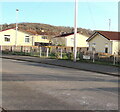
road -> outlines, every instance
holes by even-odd
[[[2,62],[2,107],[7,109],[8,110],[118,110],[118,77],[115,77],[98,73],[78,70],[68,68],[49,65],[30,62],[18,61],[17,60],[3,59]]]

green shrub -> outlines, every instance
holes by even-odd
[[[55,54],[56,59],[59,59],[60,56],[58,52],[56,53]]]
[[[70,52],[65,55],[67,56],[69,60],[73,60],[74,56],[73,53]]]

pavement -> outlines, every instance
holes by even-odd
[[[118,76],[118,77],[120,76],[119,72],[120,68],[115,66],[102,65],[98,64],[87,63],[81,62],[75,62],[67,60],[50,59],[46,58],[35,57],[25,56],[9,55],[8,55],[3,55],[1,56],[2,58],[11,59],[25,61],[40,63],[52,65],[64,67],[76,69],[88,71],[100,73],[114,76]]]

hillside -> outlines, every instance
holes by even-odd
[[[51,36],[51,35],[54,36],[59,35],[63,33],[68,33],[73,32],[73,27],[69,27],[59,26],[55,26],[47,24],[35,23],[19,23],[18,26],[19,29],[22,30],[36,34],[45,34]],[[88,29],[78,28],[78,32],[80,32],[84,35],[89,36],[94,32]],[[15,24],[3,24],[2,27],[3,30],[6,29],[15,27]]]

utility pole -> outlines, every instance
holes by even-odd
[[[77,16],[78,12],[78,0],[75,0],[75,9],[74,22],[74,62],[76,62],[77,48],[76,38],[77,34],[77,18],[78,14]]]
[[[19,10],[17,8],[16,11],[16,35],[15,42],[15,46],[17,46],[17,40],[18,34],[17,36],[18,28],[18,22],[17,24],[18,20],[18,14]]]
[[[2,43],[0,46],[0,55],[2,52]],[[1,23],[0,30],[2,33],[2,25]],[[1,35],[0,34],[0,36],[1,36]]]

